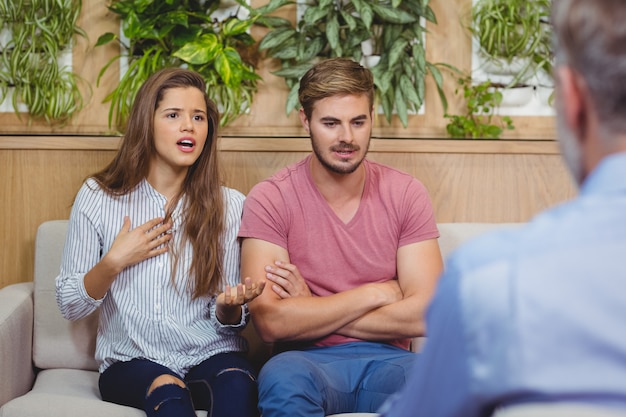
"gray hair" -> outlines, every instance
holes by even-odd
[[[552,0],[552,21],[554,29],[554,40],[556,65],[569,66],[582,76],[587,86],[603,131],[609,134],[626,133],[626,0]]]

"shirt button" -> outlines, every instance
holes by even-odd
[[[160,310],[161,307],[160,304],[156,304],[155,307],[156,310]]]

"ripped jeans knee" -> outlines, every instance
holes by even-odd
[[[237,372],[246,375],[251,381],[256,382],[256,376],[250,371],[251,370],[234,367],[229,367],[231,368],[226,368],[220,371],[216,374],[216,378],[218,378],[232,372]]]
[[[179,385],[172,383],[168,383],[155,388],[147,395],[145,405],[145,410],[148,417],[190,416],[196,416],[190,393],[188,389]]]

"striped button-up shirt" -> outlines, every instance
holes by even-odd
[[[218,353],[247,350],[246,340],[238,333],[246,323],[244,314],[238,325],[223,325],[216,318],[211,295],[192,299],[190,289],[194,280],[188,273],[192,256],[190,243],[179,251],[176,279],[172,280],[172,256],[168,253],[147,259],[124,270],[119,274],[104,297],[98,300],[89,297],[84,286],[84,277],[110,248],[122,227],[125,216],[129,216],[134,228],[151,219],[164,216],[166,199],[144,180],[130,193],[119,197],[110,195],[103,191],[93,179],[88,179],[78,192],[71,214],[60,273],[56,280],[57,301],[63,316],[70,320],[80,319],[100,308],[100,317],[95,356],[101,372],[113,363],[138,358],[145,358],[168,367],[183,377],[191,367]],[[223,274],[225,283],[233,286],[240,282],[240,250],[237,235],[245,196],[236,190],[222,187],[225,198],[226,229],[223,238]],[[183,223],[180,216],[184,201],[180,201],[172,216],[174,237],[171,245],[178,246]]]

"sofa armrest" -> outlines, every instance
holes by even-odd
[[[10,285],[0,289],[0,406],[12,399],[24,394],[31,389],[34,381],[34,372],[32,364],[33,318],[33,283],[20,283]]]

